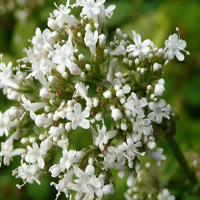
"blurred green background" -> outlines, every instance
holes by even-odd
[[[168,36],[174,33],[179,26],[181,38],[187,41],[187,45],[186,50],[190,51],[190,56],[186,56],[185,61],[179,62],[175,59],[169,62],[164,68],[164,78],[166,82],[166,90],[163,97],[167,102],[171,104],[174,110],[181,117],[177,124],[177,132],[175,137],[181,149],[185,154],[187,158],[191,160],[191,152],[200,153],[200,92],[200,0],[107,0],[106,5],[113,4],[117,6],[112,19],[108,19],[109,35],[111,40],[117,27],[121,28],[123,33],[128,33],[132,38],[132,29],[141,34],[143,40],[149,38],[160,47],[164,47],[164,43]],[[43,31],[47,26],[47,19],[55,7],[53,3],[54,1],[58,4],[65,4],[66,0],[11,0],[0,0],[0,53],[4,53],[3,62],[7,63],[11,61],[15,64],[17,59],[25,56],[23,49],[31,44],[27,41],[35,34],[36,27],[40,27]],[[15,158],[10,167],[2,166],[0,170],[0,200],[51,200],[55,199],[56,191],[49,183],[53,180],[48,176],[44,176],[41,181],[41,187],[36,184],[27,184],[19,191],[15,185],[22,181],[11,176],[12,172],[19,164],[19,159]],[[172,152],[165,139],[161,139],[158,144],[163,148],[168,159],[162,164],[158,171],[160,180],[163,185],[170,183],[178,184],[186,182],[186,178],[172,153]],[[126,183],[126,178],[120,181],[117,177],[117,185],[115,194],[104,199],[124,199],[123,194],[127,188]],[[176,199],[191,200],[198,200],[200,197],[193,196],[184,191],[178,191],[172,188],[171,192],[176,195]],[[12,103],[7,101],[1,90],[0,97],[0,108],[3,113]],[[65,199],[64,195],[60,195],[59,200]]]

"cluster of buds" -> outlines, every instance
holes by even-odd
[[[41,6],[43,5],[45,0],[33,0],[35,1],[27,0],[1,0],[0,3],[0,16],[9,12],[10,12],[14,11],[14,15],[16,19],[22,21],[26,20],[28,16],[29,16],[32,11],[33,10],[39,6]]]
[[[169,190],[166,188],[160,188],[160,186],[159,182],[156,168],[149,163],[145,163],[145,168],[139,171],[137,179],[136,179],[134,187],[128,189],[126,193],[124,195],[126,199],[127,200],[175,200],[175,196],[170,194]]]
[[[184,55],[179,51],[184,50],[186,43],[176,34],[171,35],[165,42],[165,48],[159,48],[149,40],[141,41],[141,36],[133,31],[133,40],[118,28],[113,40],[108,46],[107,39],[108,31],[105,17],[111,18],[116,5],[105,8],[104,4],[105,0],[77,0],[75,4],[70,5],[69,1],[64,5],[57,6],[48,19],[48,28],[43,31],[37,28],[31,42],[33,47],[24,50],[28,56],[18,60],[18,66],[12,67],[11,61],[7,66],[1,61],[0,68],[0,87],[9,100],[18,101],[17,105],[8,109],[4,113],[0,112],[0,137],[7,136],[7,140],[1,143],[0,157],[5,165],[9,165],[14,156],[21,155],[21,164],[13,172],[13,176],[23,179],[23,184],[16,187],[21,188],[24,184],[36,182],[40,185],[40,179],[44,174],[48,173],[59,182],[52,182],[58,192],[56,200],[62,191],[67,197],[71,196],[71,190],[76,192],[75,199],[102,199],[104,195],[115,193],[115,180],[112,174],[112,169],[118,170],[118,178],[123,178],[128,172],[127,184],[130,188],[134,186],[134,180],[141,167],[139,158],[147,155],[153,158],[159,167],[162,160],[166,159],[161,148],[156,148],[156,137],[163,128],[167,129],[174,114],[161,96],[165,90],[165,80],[161,78],[163,66],[176,55],[178,60],[184,60]],[[77,130],[80,138],[90,144],[73,150],[73,138],[77,136]],[[77,9],[78,6],[82,8],[80,15],[76,16],[70,14],[72,9]],[[57,164],[53,162],[58,150],[62,150],[62,154]]]

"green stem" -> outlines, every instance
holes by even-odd
[[[192,184],[193,185],[197,184],[197,180],[195,175],[193,171],[189,168],[188,164],[185,159],[175,139],[173,136],[166,136],[166,140],[167,140],[173,152],[181,167],[185,174]]]

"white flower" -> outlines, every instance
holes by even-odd
[[[125,56],[127,52],[126,51],[125,47],[122,45],[117,46],[113,51],[110,52],[111,57],[112,56],[118,56],[122,55]]]
[[[176,34],[174,34],[169,36],[168,40],[165,41],[165,45],[167,50],[166,53],[169,59],[172,60],[174,58],[174,54],[176,56],[179,61],[183,61],[185,57],[184,56],[180,51],[182,50],[186,52],[188,56],[189,54],[189,52],[184,50],[184,49],[186,46],[186,42],[184,40],[180,39],[180,34],[179,36]]]
[[[43,102],[31,103],[30,100],[27,100],[24,95],[21,95],[21,99],[23,103],[22,102],[22,106],[23,106],[25,110],[30,112],[30,116],[32,120],[35,120],[36,116],[35,112],[40,109],[46,106],[46,103]]]
[[[168,189],[164,188],[162,191],[162,193],[159,193],[157,196],[157,200],[175,200],[175,196],[174,195],[170,195],[170,193]]]
[[[1,110],[0,113],[0,136],[1,138],[4,134],[4,132],[7,137],[9,135],[9,131],[11,127],[16,125],[14,122],[10,121],[10,119],[8,115],[4,114],[1,113]]]
[[[137,33],[134,31],[133,30],[134,41],[135,45],[132,44],[127,47],[127,52],[132,52],[133,56],[139,56],[139,58],[143,58],[143,56],[147,54],[150,50],[149,44],[150,46],[151,42],[149,39],[148,39],[142,42],[141,41],[141,36]]]
[[[75,163],[81,162],[79,161],[81,160],[77,158],[76,155],[77,152],[74,150],[70,150],[68,151],[66,147],[64,147],[63,152],[63,157],[61,157],[60,162],[59,164],[56,164],[50,167],[49,171],[51,172],[52,176],[53,177],[57,177],[60,173],[61,172],[66,172],[64,171],[70,169],[70,167]]]
[[[109,139],[113,138],[117,135],[117,131],[115,130],[107,131],[106,133],[106,127],[103,123],[102,129],[101,130],[99,125],[96,125],[98,134],[98,138],[97,136],[95,140],[95,145],[98,146],[99,146],[99,147],[103,152],[104,148],[104,145],[102,144],[107,144]]]
[[[28,152],[27,153],[25,157],[25,161],[29,163],[36,163],[37,161],[38,166],[42,169],[43,169],[45,165],[43,157],[46,153],[41,147],[40,149],[38,145],[35,141],[32,145],[32,147],[28,146],[27,147]]]
[[[1,146],[0,157],[4,156],[4,165],[10,165],[10,162],[14,156],[19,155],[20,155],[26,152],[26,150],[22,148],[20,148],[14,149],[13,141],[18,134],[18,131],[14,132],[5,142],[1,142]]]
[[[142,143],[140,141],[135,143],[133,141],[130,137],[128,138],[127,139],[127,143],[124,142],[123,144],[126,149],[127,154],[126,156],[129,161],[134,160],[134,158],[138,155],[144,156],[145,154],[144,152],[142,153],[139,152],[137,148],[142,146]]]
[[[65,67],[67,67],[69,70],[71,74],[75,75],[80,73],[80,68],[76,64],[72,62],[71,57],[73,57],[74,53],[76,50],[76,48],[75,48],[70,40],[71,40],[71,36],[70,36],[67,42],[67,44],[65,44],[62,46],[57,45],[56,49],[53,56],[52,57],[52,61],[57,64],[57,70],[61,73],[63,73],[65,71]]]
[[[68,194],[70,187],[69,189],[70,182],[74,173],[74,169],[72,167],[68,172],[64,174],[62,179],[60,179],[58,184],[57,184],[53,182],[51,182],[51,185],[54,185],[55,187],[58,191],[57,195],[56,196],[56,200],[57,200],[61,192],[64,192],[67,199],[69,196],[69,194]]]
[[[95,55],[96,53],[96,45],[98,38],[98,31],[96,30],[93,32],[89,30],[87,30],[85,34],[84,41],[86,46],[88,46],[92,55]]]
[[[109,146],[107,149],[107,150],[109,153],[107,156],[109,160],[110,158],[109,162],[112,163],[115,161],[116,158],[119,165],[124,165],[125,163],[126,154],[125,156],[126,145],[124,145],[124,143],[122,144],[117,146],[117,148],[116,148],[113,146]]]
[[[154,151],[151,156],[153,156],[151,157],[157,161],[157,163],[156,163],[158,167],[161,165],[161,160],[166,160],[166,156],[161,154],[163,153],[163,149],[162,148],[158,148],[155,153]]]
[[[63,128],[52,126],[51,127],[49,131],[49,133],[50,133],[52,137],[57,136],[59,136],[65,133],[65,129]]]
[[[74,103],[74,113],[70,112],[66,114],[66,118],[71,121],[72,121],[72,128],[73,130],[77,129],[78,126],[83,127],[81,128],[88,129],[90,126],[90,122],[88,121],[90,120],[84,119],[90,116],[90,114],[89,110],[84,110],[82,111],[81,105],[80,103],[76,103],[75,105]]]
[[[128,94],[130,92],[131,88],[129,85],[130,84],[125,84],[123,87],[121,81],[119,78],[115,78],[113,81],[113,83],[112,83],[116,91],[116,96],[121,97],[125,94]],[[120,92],[121,94],[122,95],[119,94]]]
[[[20,88],[19,87],[17,81],[13,78],[12,67],[12,62],[9,62],[7,66],[7,68],[5,64],[6,63],[1,62],[0,65],[0,88],[5,87],[12,87],[16,89]]]
[[[81,82],[77,82],[79,83],[76,83],[75,87],[76,89],[75,94],[74,92],[73,97],[77,97],[80,96],[86,100],[88,106],[92,107],[93,103],[92,105],[92,101],[91,98],[87,96],[89,87],[89,85],[85,86],[85,84]]]
[[[136,117],[136,114],[138,118],[144,118],[145,114],[144,116],[144,112],[143,108],[147,105],[147,101],[146,98],[142,98],[140,101],[137,96],[133,91],[131,94],[132,99],[127,101],[128,102],[124,104],[124,106],[127,110],[128,109],[132,111],[132,116],[135,117]]]
[[[18,174],[16,177],[17,178],[22,178],[24,182],[24,184],[22,186],[26,184],[27,182],[29,183],[33,183],[34,181],[40,185],[40,182],[38,178],[36,178],[36,175],[39,170],[39,168],[37,164],[29,165],[25,164],[27,163],[22,163],[18,168],[13,171],[13,175]],[[22,187],[18,185],[19,189],[20,188]]]
[[[31,67],[32,72],[25,78],[27,79],[31,77],[34,77],[40,81],[40,83],[44,86],[42,87],[48,88],[48,83],[44,75],[47,72],[48,68],[45,63],[45,61],[46,60],[42,59],[38,62],[32,63],[32,69]]]
[[[82,13],[87,15],[90,16],[91,14],[94,15],[98,15],[100,12],[101,11],[99,7],[101,6],[99,5],[101,5],[107,0],[100,0],[96,1],[92,0],[77,0],[77,5],[83,6]]]
[[[156,118],[156,123],[160,124],[162,122],[162,118],[164,117],[169,119],[170,118],[169,115],[171,110],[170,106],[166,106],[166,108],[165,105],[166,105],[165,100],[162,99],[158,102],[151,102],[149,103],[149,107],[153,112],[150,113],[146,116],[151,120]]]
[[[94,194],[96,190],[102,188],[103,184],[104,186],[104,181],[102,179],[98,178],[97,179],[95,173],[94,175],[95,169],[93,166],[94,165],[88,165],[85,170],[85,172],[83,172],[80,168],[76,167],[74,169],[74,173],[78,179],[75,179],[74,182],[81,185],[82,191],[83,192],[87,194],[87,193],[92,194]]]
[[[50,51],[52,47],[52,45],[54,42],[54,41],[51,37],[51,31],[49,29],[45,29],[42,34],[40,28],[36,28],[35,35],[32,39],[32,43],[37,50],[42,51]]]
[[[107,16],[109,18],[111,18],[113,14],[113,12],[116,7],[115,5],[110,5],[105,9],[103,4],[102,3],[101,10],[103,10],[106,17]]]
[[[53,120],[45,117],[41,115],[37,115],[35,118],[35,124],[39,127],[51,125],[53,124]]]
[[[69,26],[76,25],[80,22],[72,15],[69,15],[71,11],[71,9],[69,9],[69,5],[70,1],[69,0],[66,2],[66,6],[65,7],[62,3],[59,7],[55,4],[57,8],[53,11],[53,15],[56,17],[55,22],[61,29],[65,23],[69,25]]]
[[[143,133],[146,137],[147,136],[151,133],[152,129],[152,126],[150,124],[151,121],[148,119],[144,119],[136,118],[136,122],[134,122],[133,127],[133,131],[138,133],[138,140],[141,140],[142,136]]]
[[[65,169],[69,169],[70,168],[72,164],[77,163],[80,161],[76,156],[76,150],[69,150],[68,152],[67,148],[64,148],[63,151],[63,156],[60,160],[60,162],[61,170],[64,171]]]

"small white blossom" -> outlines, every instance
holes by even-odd
[[[101,130],[99,125],[95,125],[97,126],[97,132],[98,136],[96,137],[95,144],[96,146],[100,146],[99,147],[103,152],[104,148],[104,145],[102,144],[107,144],[109,139],[113,138],[117,135],[117,131],[116,130],[106,131],[106,127],[103,123],[102,129]]]
[[[133,30],[134,42],[135,44],[134,45],[132,44],[127,47],[127,52],[132,52],[133,56],[136,56],[134,57],[138,56],[139,58],[143,58],[143,56],[147,54],[150,50],[149,44],[150,46],[151,42],[149,39],[148,39],[142,42],[141,41],[141,36],[137,33],[134,31]]]
[[[136,122],[134,122],[133,127],[133,131],[138,133],[138,139],[139,141],[142,137],[142,133],[143,134],[146,136],[147,136],[151,133],[152,129],[152,126],[150,124],[151,121],[148,119],[144,119],[136,118]]]
[[[88,106],[92,107],[92,101],[90,97],[88,97],[88,93],[89,85],[85,86],[86,85],[81,82],[78,83],[77,82],[75,86],[76,90],[76,91],[73,95],[73,97],[77,97],[80,96],[86,100]]]
[[[4,156],[4,161],[3,159],[4,165],[10,165],[10,161],[12,161],[13,157],[17,155],[20,155],[26,152],[26,150],[22,148],[20,148],[14,149],[13,141],[18,134],[18,131],[14,132],[5,142],[1,142],[1,146],[0,157]]]
[[[6,63],[1,62],[0,65],[0,88],[5,87],[12,87],[16,89],[20,88],[19,87],[17,82],[13,77],[12,66],[12,62],[9,62],[7,66],[7,68],[5,64]]]
[[[94,194],[95,193],[97,189],[99,189],[103,186],[104,182],[102,179],[98,178],[97,179],[95,173],[94,175],[95,169],[93,166],[94,165],[88,165],[85,170],[85,172],[83,172],[80,168],[76,167],[74,169],[74,173],[78,179],[75,179],[74,182],[81,185],[82,191],[87,194],[87,193],[92,194]]]
[[[163,149],[162,148],[158,148],[155,153],[154,151],[152,154],[152,158],[156,160],[158,162],[156,163],[158,167],[161,165],[161,160],[166,160],[166,156],[161,154],[164,152],[163,151]]]
[[[109,162],[112,163],[116,160],[114,159],[117,159],[118,164],[123,166],[125,164],[126,156],[125,152],[126,148],[126,146],[123,142],[123,144],[117,146],[117,148],[116,148],[113,146],[109,146],[107,149],[109,153],[108,155],[108,159],[110,159]]]
[[[24,182],[24,184],[22,186],[26,184],[27,182],[29,183],[33,183],[34,181],[40,185],[40,181],[39,180],[36,176],[36,175],[39,170],[39,168],[37,164],[27,165],[26,163],[22,163],[21,166],[20,166],[16,169],[13,171],[14,176],[16,174],[17,174],[16,178],[22,178]],[[18,185],[19,189],[20,188],[22,187]]]
[[[77,129],[78,126],[83,127],[81,128],[88,129],[90,127],[90,123],[89,120],[88,120],[84,118],[88,118],[90,116],[90,112],[88,110],[84,110],[82,111],[81,105],[80,103],[76,103],[75,105],[74,103],[74,113],[70,112],[66,114],[66,118],[71,121],[72,121],[72,130]]]
[[[3,114],[1,111],[0,114],[0,137],[1,137],[5,134],[7,137],[9,134],[9,132],[10,128],[16,126],[14,125],[18,125],[16,123],[10,120],[9,116],[5,113]]]
[[[63,178],[59,180],[59,183],[57,184],[53,182],[51,182],[51,185],[54,185],[55,187],[58,191],[57,195],[56,196],[56,200],[57,200],[61,192],[64,192],[67,199],[69,196],[69,191],[70,187],[69,189],[71,179],[74,173],[74,169],[72,167],[68,172],[64,174]]]
[[[43,50],[47,51],[51,50],[52,46],[52,45],[54,42],[54,41],[51,37],[51,31],[49,29],[45,29],[42,34],[42,32],[41,32],[40,28],[36,28],[35,35],[32,39],[32,43],[35,47],[36,49],[40,51],[45,51]]]
[[[95,55],[96,53],[96,45],[98,38],[98,31],[96,30],[93,32],[89,30],[87,30],[85,36],[84,41],[86,46],[88,46],[92,55]]]
[[[40,109],[44,107],[45,107],[46,103],[43,102],[31,103],[30,100],[27,100],[24,95],[21,95],[21,99],[23,103],[22,102],[22,106],[23,106],[25,110],[30,112],[30,116],[32,120],[35,120],[36,116],[35,112]]]
[[[172,109],[168,106],[165,107],[166,103],[165,104],[165,100],[162,99],[158,102],[150,102],[149,104],[149,108],[154,112],[150,112],[147,116],[150,120],[155,119],[156,119],[156,123],[160,124],[162,122],[162,118],[164,117],[169,119],[170,118],[169,115],[171,110]]]
[[[189,54],[189,52],[184,50],[184,49],[186,46],[186,42],[183,40],[179,38],[181,37],[176,34],[174,34],[169,36],[168,40],[165,41],[165,45],[167,50],[166,53],[169,59],[172,60],[174,58],[174,54],[176,56],[179,61],[183,61],[185,57],[184,56],[180,51],[181,51],[181,50],[186,52],[188,56]]]
[[[38,144],[35,141],[32,145],[32,147],[28,146],[27,147],[28,152],[25,157],[25,161],[29,163],[36,163],[36,161],[38,165],[41,169],[44,168],[45,165],[43,157],[46,153],[43,149],[39,148]]]
[[[137,155],[144,156],[145,154],[145,152],[141,153],[140,153],[137,148],[142,146],[142,143],[140,141],[135,143],[134,142],[130,137],[126,139],[128,140],[127,141],[126,143],[124,142],[123,144],[125,148],[127,153],[126,156],[129,161],[133,160]]]
[[[68,42],[62,46],[57,46],[56,50],[55,51],[53,56],[52,57],[52,61],[57,64],[57,70],[61,73],[65,72],[65,68],[67,67],[69,69],[70,73],[75,75],[76,74],[80,74],[80,69],[77,64],[73,63],[71,59],[73,57],[74,53],[76,50],[76,48],[75,48],[70,40],[71,39],[69,36]]]
[[[144,110],[143,108],[147,105],[147,101],[146,98],[142,98],[140,101],[137,96],[133,91],[131,94],[132,99],[127,101],[128,102],[124,104],[124,107],[127,109],[131,110],[133,118],[134,117],[136,117],[136,114],[138,118],[144,118],[145,114],[144,116]]]

